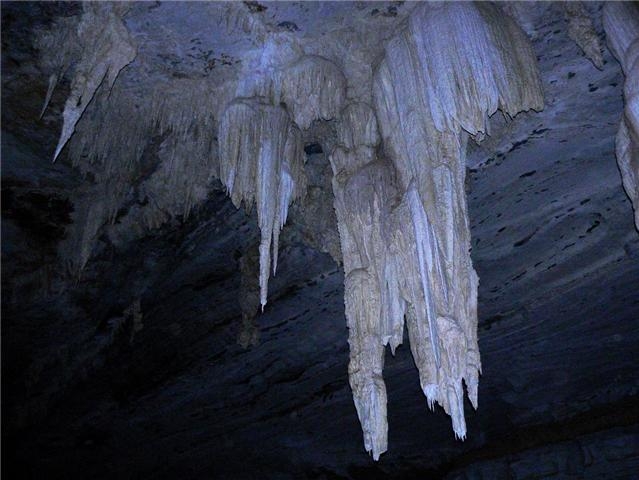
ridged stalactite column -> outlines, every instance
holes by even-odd
[[[611,2],[604,5],[603,22],[607,37],[607,42],[613,54],[621,64],[625,76],[624,93],[624,112],[616,138],[616,155],[624,187],[633,204],[635,225],[639,231],[639,6],[632,2]]]
[[[473,406],[477,406],[478,376],[481,368],[477,340],[477,277],[470,258],[470,234],[464,187],[466,145],[469,134],[478,138],[488,132],[488,117],[499,109],[508,116],[524,110],[543,108],[543,98],[534,54],[525,35],[515,23],[492,4],[438,3],[420,5],[414,12],[406,29],[388,42],[384,58],[375,72],[374,91],[375,106],[385,152],[396,169],[398,188],[404,197],[393,215],[398,226],[392,230],[391,252],[395,257],[396,278],[389,277],[397,286],[404,301],[411,348],[420,374],[421,385],[430,405],[438,402],[451,417],[455,435],[463,439],[466,435],[463,402],[463,381]]]
[[[372,108],[364,103],[352,103],[345,108],[338,124],[338,144],[329,157],[334,174],[333,181],[334,202],[338,222],[345,276],[345,310],[349,332],[350,359],[349,366],[349,379],[357,412],[363,429],[365,447],[376,461],[387,448],[386,390],[382,375],[384,360],[384,348],[390,336],[398,337],[392,344],[392,349],[401,342],[402,326],[393,332],[392,317],[387,310],[390,303],[383,293],[388,255],[388,229],[391,223],[391,209],[397,194],[391,165],[376,157],[375,149],[379,142],[376,120]],[[401,317],[394,316],[396,321],[402,321]]]

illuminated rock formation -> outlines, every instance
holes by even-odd
[[[121,70],[135,58],[137,52],[129,33],[121,19],[122,6],[108,3],[83,3],[84,12],[77,28],[77,40],[82,47],[81,55],[75,69],[70,94],[66,102],[63,115],[64,121],[62,132],[54,154],[54,161],[73,133],[80,118],[104,81],[107,92],[111,90]],[[71,49],[78,48],[68,36],[59,54],[59,62],[63,67],[68,63],[67,48]],[[57,76],[50,78],[49,89],[43,110],[46,106],[57,81]]]
[[[419,9],[413,15],[407,29],[387,43],[385,58],[376,70],[374,94],[384,149],[396,169],[399,189],[404,195],[398,214],[396,272],[403,298],[412,306],[406,312],[412,351],[419,371],[422,388],[431,406],[436,400],[451,417],[456,437],[465,438],[466,430],[463,412],[463,380],[466,385],[471,402],[476,408],[478,375],[481,369],[477,341],[477,278],[470,259],[470,237],[464,187],[466,142],[469,134],[478,138],[488,132],[488,117],[498,109],[510,117],[523,110],[543,108],[543,100],[533,53],[522,31],[494,7],[487,4],[454,4],[450,3]]]
[[[375,148],[380,140],[373,110],[365,104],[350,104],[342,114],[342,120],[338,127],[338,145],[333,151],[330,158],[334,174],[333,187],[345,276],[345,304],[350,346],[349,378],[357,411],[364,433],[365,448],[377,460],[387,447],[386,392],[382,376],[384,357],[384,347],[390,340],[393,351],[402,339],[403,314],[398,311],[389,311],[399,299],[386,287],[390,268],[396,267],[389,259],[388,229],[391,217],[391,211],[397,195],[392,167],[381,159],[376,159]]]
[[[239,208],[242,203],[249,211],[255,202],[262,239],[260,245],[260,302],[263,309],[267,301],[267,289],[269,273],[272,262],[274,274],[277,267],[279,232],[286,222],[290,203],[304,191],[303,154],[300,131],[283,108],[250,100],[237,100],[229,105],[221,120],[219,132],[220,152],[220,176],[235,206]]]
[[[463,401],[463,382],[475,409],[478,401],[478,377],[481,370],[477,340],[477,277],[470,259],[470,236],[465,195],[465,153],[469,136],[479,141],[489,132],[489,116],[499,110],[508,118],[524,110],[544,108],[535,57],[526,37],[514,21],[491,4],[444,3],[416,5],[404,27],[384,44],[382,60],[373,68],[374,49],[367,50],[369,63],[348,70],[357,73],[347,78],[334,60],[310,51],[287,32],[270,32],[252,18],[247,30],[256,32],[262,46],[248,54],[239,78],[217,84],[210,79],[173,79],[136,103],[134,94],[113,87],[118,72],[134,59],[135,49],[118,14],[108,8],[86,8],[77,38],[100,55],[81,54],[65,112],[63,129],[55,156],[72,136],[70,152],[74,164],[96,180],[83,194],[83,207],[76,212],[76,226],[63,249],[78,271],[84,267],[103,228],[115,244],[138,237],[179,215],[185,219],[193,206],[205,201],[212,179],[219,178],[236,208],[243,205],[248,213],[255,204],[261,239],[259,246],[259,304],[266,306],[269,274],[277,269],[280,232],[288,218],[289,205],[307,193],[302,137],[317,123],[334,121],[335,130],[324,139],[333,173],[332,187],[345,274],[345,305],[350,347],[349,378],[366,448],[376,460],[387,448],[386,392],[382,374],[386,344],[394,351],[401,343],[406,319],[410,346],[430,408],[438,402],[451,417],[456,438],[466,438]],[[256,304],[250,298],[242,308],[244,329],[239,338],[241,345],[257,344],[257,331],[252,320]],[[86,108],[104,78],[110,94]],[[142,161],[154,135],[156,151],[151,166]],[[109,27],[100,35],[82,33],[101,21]],[[230,27],[246,24],[246,16],[228,18]],[[242,272],[253,271],[247,257],[242,259]],[[326,245],[324,249],[339,257],[336,246]],[[117,225],[105,227],[122,210]],[[364,94],[358,85],[373,85]],[[65,53],[59,63],[70,63]]]

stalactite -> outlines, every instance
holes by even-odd
[[[603,68],[603,59],[601,51],[601,46],[591,18],[588,12],[581,1],[565,1],[563,5],[568,26],[568,33],[570,37],[582,50],[588,59],[600,70]]]
[[[335,118],[344,104],[346,85],[346,81],[339,68],[327,59],[317,56],[306,55],[282,72],[279,82],[281,90],[281,101],[285,102],[295,123],[302,129],[307,129],[313,120],[322,119],[329,120]]]
[[[100,230],[104,224],[114,217],[113,205],[115,196],[121,196],[120,192],[128,186],[116,184],[100,184],[83,188],[80,192],[75,192],[73,222],[64,240],[59,246],[58,255],[67,271],[78,278],[90,258],[98,239]]]
[[[219,129],[220,177],[236,207],[243,204],[248,211],[255,203],[257,207],[258,224],[261,232],[260,255],[260,302],[263,309],[266,303],[269,272],[272,262],[274,274],[277,267],[279,233],[287,218],[289,204],[305,190],[305,178],[303,170],[303,152],[300,131],[290,119],[286,110],[280,106],[275,106],[252,99],[237,99],[228,106],[221,119]]]
[[[607,37],[607,42],[613,54],[621,64],[625,76],[624,91],[624,112],[616,138],[616,155],[625,190],[631,200],[635,213],[635,226],[639,231],[639,8],[636,4],[628,2],[612,2],[604,5],[603,22]]]
[[[534,55],[522,31],[509,19],[504,19],[496,7],[486,4],[435,4],[416,9],[406,30],[391,40],[375,75],[374,98],[384,149],[392,162],[392,167],[374,154],[377,141],[373,121],[363,105],[350,105],[341,116],[339,144],[330,156],[334,172],[333,186],[345,268],[345,300],[351,350],[349,372],[354,399],[364,432],[365,448],[377,459],[386,448],[386,395],[382,376],[384,344],[390,343],[393,350],[401,341],[405,315],[413,354],[418,367],[422,388],[431,408],[437,401],[451,417],[456,437],[465,438],[466,432],[463,410],[463,381],[473,405],[477,407],[477,388],[480,363],[477,342],[476,298],[478,281],[469,256],[470,236],[464,191],[465,151],[468,133],[477,136],[488,132],[488,117],[498,109],[510,116],[530,108],[542,109],[543,101]]]
[[[34,40],[34,46],[40,51],[40,64],[44,71],[49,73],[48,87],[45,99],[40,114],[40,118],[42,118],[48,106],[55,88],[62,77],[70,67],[74,60],[80,56],[81,45],[79,42],[77,25],[78,21],[77,17],[66,17],[56,18],[50,28],[39,31]]]
[[[135,59],[137,50],[120,16],[120,8],[109,3],[84,3],[84,12],[77,28],[78,41],[82,46],[82,53],[74,72],[71,88],[71,92],[65,104],[63,115],[63,126],[61,135],[54,154],[54,161],[73,133],[76,125],[98,89],[104,83],[107,90],[112,88],[121,70]],[[55,79],[50,84],[50,91],[55,83]]]
[[[402,329],[396,325],[402,322],[403,315],[394,316],[385,310],[391,303],[382,292],[386,281],[388,253],[386,234],[396,193],[392,167],[377,157],[374,149],[379,140],[373,109],[365,104],[349,104],[342,114],[338,129],[338,144],[329,157],[334,172],[333,189],[345,272],[345,308],[349,333],[350,356],[349,378],[355,404],[364,434],[365,449],[377,460],[387,447],[386,391],[382,375],[384,360],[384,346],[392,338],[393,349],[401,340]]]
[[[107,99],[102,98],[88,109],[76,128],[76,133],[70,143],[70,156],[74,166],[99,178],[109,178],[123,171],[135,170],[151,136],[168,134],[165,144],[168,157],[202,156],[209,163],[215,163],[216,155],[213,140],[216,127],[217,99],[218,91],[201,80],[179,79],[168,85],[161,84],[152,91],[140,94],[132,92],[128,86],[115,87]]]
[[[493,4],[435,3],[415,6],[402,32],[390,39],[373,75],[372,105],[347,96],[347,80],[334,62],[319,55],[307,55],[298,40],[286,32],[272,33],[238,6],[229,7],[228,29],[257,31],[264,48],[245,61],[243,78],[213,89],[206,80],[172,80],[148,95],[135,107],[137,96],[112,87],[118,73],[136,54],[119,16],[106,7],[87,6],[77,35],[83,48],[67,105],[63,132],[55,156],[76,130],[69,144],[73,163],[96,180],[82,195],[84,202],[76,212],[76,229],[64,247],[68,256],[78,255],[79,270],[87,263],[103,226],[124,210],[108,235],[115,244],[131,238],[131,233],[155,228],[177,215],[188,216],[191,206],[205,200],[212,177],[221,178],[235,207],[256,208],[261,237],[259,248],[259,294],[241,306],[246,334],[239,339],[244,346],[256,340],[252,317],[258,301],[264,309],[271,267],[276,272],[280,232],[287,220],[289,205],[307,191],[301,130],[333,119],[338,126],[329,158],[333,173],[332,184],[341,249],[331,248],[335,257],[342,256],[345,274],[345,304],[350,346],[349,379],[366,446],[376,460],[387,448],[386,388],[382,377],[385,345],[393,351],[401,344],[406,321],[411,351],[418,369],[421,387],[431,409],[438,402],[451,417],[456,438],[466,438],[462,386],[464,382],[473,407],[478,405],[478,378],[481,368],[477,340],[477,277],[470,258],[470,234],[465,195],[465,158],[467,141],[489,133],[489,116],[500,109],[507,118],[523,110],[544,108],[535,56],[522,30]],[[104,33],[87,28],[97,15],[106,15]],[[160,146],[148,163],[142,160],[155,135]],[[255,271],[247,256],[240,261],[243,275]],[[636,109],[626,114],[629,126],[637,118]],[[367,85],[371,84],[370,67],[353,70],[368,73]],[[257,290],[245,283],[243,293]],[[98,89],[106,77],[106,89]]]
[[[217,144],[215,139],[216,123],[213,112],[217,106],[214,91],[201,81],[180,80],[169,86],[161,86],[144,101],[137,98],[124,87],[115,86],[107,101],[94,102],[84,114],[69,145],[69,151],[74,165],[94,180],[95,184],[86,188],[76,203],[100,203],[99,207],[84,206],[79,210],[91,209],[93,213],[89,216],[78,213],[67,238],[61,248],[61,256],[77,275],[86,265],[102,227],[112,222],[119,210],[127,203],[126,214],[115,224],[108,226],[108,236],[115,245],[137,238],[178,216],[186,220],[192,208],[206,200],[212,180],[218,176]],[[159,142],[157,150],[143,160],[144,153],[155,141]]]
[[[314,120],[332,119],[337,116],[345,99],[346,82],[342,73],[332,62],[319,56],[306,55],[288,33],[266,35],[260,54],[249,62],[243,77],[238,83],[234,101],[230,103],[223,115],[219,126],[220,150],[220,179],[226,186],[233,202],[238,208],[243,201],[249,209],[256,200],[258,218],[262,239],[260,247],[260,301],[263,310],[267,300],[267,287],[271,258],[274,274],[277,266],[279,232],[287,220],[289,203],[306,192],[306,180],[303,168],[303,154],[300,128],[308,129]]]

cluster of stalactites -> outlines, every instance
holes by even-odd
[[[93,102],[83,114],[69,143],[69,153],[74,165],[94,179],[95,185],[88,184],[79,198],[74,220],[60,253],[72,272],[79,274],[87,263],[102,228],[108,226],[108,236],[114,244],[118,245],[129,239],[137,238],[178,216],[188,217],[192,208],[204,201],[207,197],[211,181],[218,175],[217,146],[215,139],[214,96],[203,81],[180,80],[171,89],[163,88],[150,94],[142,101],[126,88],[116,83],[107,101]],[[117,213],[125,203],[129,204],[125,214],[113,225]]]
[[[314,120],[329,120],[338,116],[345,100],[346,80],[336,65],[321,56],[306,55],[299,49],[276,35],[266,39],[264,47],[253,68],[239,83],[236,90],[236,99],[229,103],[221,118],[218,131],[220,164],[220,177],[236,207],[243,203],[249,210],[255,202],[257,206],[258,223],[261,232],[260,253],[260,302],[263,309],[267,301],[267,289],[271,260],[274,274],[277,266],[279,233],[286,221],[289,204],[306,192],[306,179],[303,166],[303,153],[300,129],[308,129]]]
[[[276,36],[267,36],[259,62],[259,73],[247,75],[239,83],[233,96],[222,85],[220,92],[213,92],[204,80],[176,80],[141,98],[126,93],[124,88],[112,90],[117,74],[136,56],[129,35],[121,20],[122,8],[115,6],[95,6],[87,5],[77,27],[65,24],[64,34],[49,32],[41,36],[40,45],[52,48],[61,37],[75,36],[76,41],[65,41],[56,61],[50,61],[56,72],[63,72],[76,60],[71,93],[65,108],[63,129],[55,157],[72,137],[70,155],[75,166],[92,175],[97,184],[87,196],[92,198],[98,188],[102,199],[80,208],[76,224],[63,253],[79,272],[87,262],[101,228],[112,220],[131,193],[130,184],[138,182],[142,170],[146,179],[136,192],[144,197],[127,210],[131,221],[123,219],[109,230],[113,240],[132,237],[126,230],[136,231],[155,228],[180,212],[186,218],[192,206],[205,198],[208,185],[213,176],[220,176],[238,205],[238,194],[246,204],[252,204],[254,196],[258,195],[258,215],[263,236],[260,273],[262,305],[266,303],[266,284],[271,256],[268,252],[272,237],[274,270],[277,264],[277,248],[279,231],[286,219],[288,204],[304,190],[300,134],[297,125],[307,129],[314,120],[335,118],[344,104],[346,84],[343,74],[333,63],[323,57],[304,55],[300,48],[280,49]],[[287,130],[285,160],[278,158],[280,145],[273,147],[273,171],[268,170],[267,158],[272,153],[261,147],[263,168],[250,169],[240,161],[237,182],[218,170],[216,137],[217,121],[228,98],[254,98],[259,110],[283,129],[272,135],[274,143]],[[235,100],[225,111],[225,124],[220,126],[219,138],[242,137],[242,132],[228,131],[230,118],[249,100]],[[149,165],[141,166],[143,154],[154,136],[162,139],[157,154],[159,162],[150,176]],[[107,86],[92,107],[87,107],[101,84]],[[276,209],[266,199],[273,191],[279,192]],[[270,186],[271,174],[277,170],[279,180],[275,187]],[[264,125],[258,129],[265,138],[271,130]],[[228,152],[221,146],[227,161],[225,167],[230,168]],[[81,258],[72,258],[79,251]],[[244,174],[255,175],[245,179]]]
[[[346,80],[338,67],[327,59],[317,56],[305,55],[282,72],[279,82],[281,90],[281,99],[287,106],[296,124],[303,129],[308,129],[312,121],[318,119],[330,120],[338,116],[340,110],[344,105],[346,86]]]
[[[303,168],[303,147],[300,130],[291,120],[287,112],[283,107],[260,102],[256,99],[237,99],[229,104],[220,121],[218,136],[219,142],[220,177],[236,207],[243,204],[248,211],[256,204],[258,223],[261,233],[260,252],[260,302],[263,308],[266,303],[269,272],[272,264],[274,274],[277,267],[279,233],[286,221],[290,203],[305,190],[305,178]]]
[[[535,65],[536,58],[525,35],[515,23],[504,16],[498,8],[490,4],[455,4],[437,3],[416,10],[412,16],[408,28],[389,42],[381,70],[390,69],[394,77],[405,76],[404,82],[417,96],[413,97],[415,114],[425,108],[438,132],[455,131],[461,128],[474,135],[480,132],[488,133],[488,116],[498,109],[511,116],[526,108],[543,108],[543,102],[538,74]]]
[[[376,461],[387,448],[386,390],[382,374],[384,361],[384,346],[390,345],[392,352],[402,343],[404,323],[406,317],[412,352],[419,370],[421,383],[431,408],[437,400],[451,416],[455,433],[462,439],[465,435],[462,377],[466,380],[471,401],[476,407],[479,361],[476,339],[476,299],[477,278],[471,268],[467,285],[457,282],[467,290],[469,308],[464,314],[475,321],[463,328],[455,319],[442,313],[451,295],[444,268],[444,255],[438,244],[434,223],[426,213],[413,181],[407,190],[399,188],[393,165],[375,153],[379,138],[374,111],[365,103],[352,103],[345,108],[338,124],[338,143],[329,157],[334,173],[333,188],[345,273],[345,308],[349,332],[350,357],[349,366],[349,379],[357,412],[363,429],[365,447]]]
[[[330,156],[334,172],[333,186],[345,269],[345,299],[351,349],[350,380],[367,450],[376,458],[386,449],[386,395],[382,375],[384,345],[390,343],[392,350],[401,342],[404,318],[406,318],[411,348],[420,376],[421,385],[431,407],[438,402],[451,417],[456,437],[465,438],[466,430],[463,408],[463,382],[467,387],[470,400],[476,408],[478,377],[481,369],[477,342],[477,277],[470,258],[470,236],[464,188],[466,134],[477,135],[488,131],[488,116],[500,109],[509,116],[531,108],[542,109],[543,100],[535,57],[522,30],[491,4],[448,4],[422,5],[415,10],[407,28],[388,43],[385,56],[374,75],[375,108],[385,152],[391,162],[376,157],[374,148],[379,142],[371,111],[361,104],[350,106],[341,114],[339,144]]]
[[[419,370],[421,383],[431,408],[436,400],[452,416],[455,433],[462,439],[465,435],[462,377],[466,380],[471,400],[476,406],[479,359],[476,340],[476,302],[477,279],[469,263],[468,284],[456,283],[466,289],[469,306],[463,313],[472,320],[464,328],[452,318],[441,313],[451,295],[444,269],[444,256],[439,246],[433,221],[429,220],[413,181],[406,192],[399,188],[393,165],[375,153],[379,139],[374,113],[369,106],[359,103],[349,105],[343,112],[338,127],[338,144],[330,156],[334,173],[333,186],[345,275],[345,308],[349,332],[350,357],[349,379],[357,412],[362,426],[365,447],[376,461],[387,447],[386,391],[382,375],[384,360],[384,347],[389,344],[392,351],[402,343],[404,321],[406,317],[412,352]]]
[[[216,96],[218,92],[211,89],[204,80],[173,80],[170,86],[160,85],[150,92],[140,93],[130,92],[130,88],[116,85],[106,101],[96,102],[85,111],[70,142],[70,156],[74,165],[84,171],[89,171],[98,178],[109,178],[121,172],[135,169],[150,139],[155,136],[166,136],[164,144],[171,161],[185,158],[188,154],[201,156],[213,164],[217,153],[214,143]]]
[[[287,219],[289,204],[306,191],[301,131],[318,119],[338,119],[337,144],[330,155],[336,211],[345,271],[345,302],[350,348],[349,378],[367,449],[376,460],[387,448],[386,392],[382,374],[386,344],[393,350],[402,342],[404,318],[423,390],[431,409],[437,401],[451,417],[456,436],[464,439],[463,381],[475,408],[480,364],[477,342],[477,278],[469,256],[470,236],[464,189],[465,151],[468,134],[478,136],[488,132],[488,116],[499,109],[507,115],[543,105],[535,57],[523,33],[492,4],[446,3],[417,6],[406,28],[390,41],[374,78],[374,107],[360,102],[346,103],[346,82],[339,68],[324,57],[304,55],[300,48],[268,38],[254,73],[238,83],[234,97],[212,95],[203,83],[178,86],[175,95],[161,91],[134,113],[134,123],[116,91],[108,101],[86,110],[87,124],[77,123],[101,83],[111,89],[119,71],[136,55],[124,26],[112,7],[87,7],[77,34],[84,48],[72,85],[56,156],[75,130],[73,157],[87,156],[100,193],[85,213],[86,224],[81,237],[83,262],[89,257],[90,247],[106,217],[113,218],[131,183],[147,178],[139,189],[161,212],[190,207],[173,201],[196,189],[202,199],[212,174],[220,177],[235,206],[256,207],[261,237],[259,248],[259,301],[264,308],[270,270],[276,271],[280,231]],[[149,135],[162,135],[152,175],[139,166]],[[99,14],[106,28],[94,30]],[[127,210],[144,217],[136,207]],[[377,154],[383,141],[384,156]]]
[[[613,54],[621,64],[625,76],[624,91],[624,111],[616,139],[616,156],[625,189],[632,202],[634,209],[635,226],[639,231],[639,5],[629,2],[611,2],[604,5],[603,22],[607,37],[607,42]]]

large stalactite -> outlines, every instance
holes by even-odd
[[[334,174],[333,187],[345,276],[345,305],[349,334],[350,355],[349,378],[357,411],[363,428],[365,448],[377,460],[387,447],[386,392],[382,376],[385,344],[390,340],[393,350],[401,342],[403,330],[395,327],[393,320],[404,316],[400,311],[387,311],[395,305],[385,286],[391,269],[396,267],[390,256],[388,233],[392,209],[398,194],[392,168],[384,159],[378,159],[375,150],[380,140],[373,110],[366,104],[350,104],[342,114],[342,120],[338,128],[338,144],[334,149],[330,158]]]
[[[371,116],[355,107],[344,112],[340,129],[354,132],[333,152],[334,188],[344,258],[346,311],[350,332],[351,358],[349,370],[355,401],[364,432],[365,446],[376,459],[387,449],[386,393],[382,378],[383,346],[390,342],[392,350],[401,342],[404,320],[406,316],[412,353],[419,371],[421,385],[431,407],[437,401],[451,417],[456,437],[466,438],[462,380],[466,385],[471,403],[477,408],[478,375],[481,369],[477,341],[477,277],[470,258],[470,235],[464,188],[465,151],[468,134],[478,136],[488,132],[488,116],[500,109],[509,116],[523,110],[543,108],[543,99],[533,53],[523,33],[513,22],[503,19],[498,8],[483,4],[442,4],[416,10],[407,28],[388,43],[385,56],[375,74],[374,99],[385,152],[392,163],[376,160],[373,149],[377,140],[361,128],[371,122]]]
[[[276,271],[280,231],[286,222],[290,204],[307,193],[302,136],[318,121],[335,121],[335,138],[319,139],[327,148],[333,173],[332,185],[345,274],[345,305],[350,347],[349,378],[366,448],[376,460],[387,448],[386,390],[382,374],[386,344],[394,351],[402,343],[405,320],[411,347],[422,387],[431,408],[438,402],[451,417],[456,438],[466,438],[463,401],[464,383],[473,406],[477,408],[481,365],[477,340],[477,277],[470,258],[470,233],[464,188],[466,146],[470,136],[478,141],[489,132],[489,116],[500,109],[507,118],[525,110],[544,108],[535,56],[524,34],[513,20],[492,4],[440,3],[417,5],[403,28],[387,42],[380,63],[352,69],[369,76],[348,78],[333,60],[307,51],[287,34],[267,32],[255,25],[264,47],[246,62],[242,78],[212,87],[205,79],[179,79],[158,88],[136,109],[127,93],[112,87],[119,71],[133,59],[135,50],[116,11],[108,11],[109,36],[87,36],[87,46],[97,43],[105,61],[84,55],[74,74],[68,105],[56,157],[68,140],[73,161],[97,180],[81,198],[97,197],[78,212],[76,234],[71,236],[64,253],[81,270],[89,259],[99,231],[134,194],[144,195],[110,231],[112,241],[126,237],[129,229],[153,229],[205,199],[212,177],[220,178],[235,206],[256,207],[261,239],[259,247],[259,301],[265,308],[270,271]],[[155,165],[149,166],[143,160],[151,135],[159,138]],[[110,96],[104,94],[95,105],[87,106],[105,75]],[[248,325],[256,307],[254,299],[241,311]],[[87,8],[80,23],[97,22],[93,8]],[[258,342],[251,327],[241,341],[244,346]],[[56,73],[71,63],[65,53],[54,69]],[[363,95],[359,84],[374,86]],[[252,272],[247,258],[242,268]],[[76,102],[81,89],[83,102]]]

